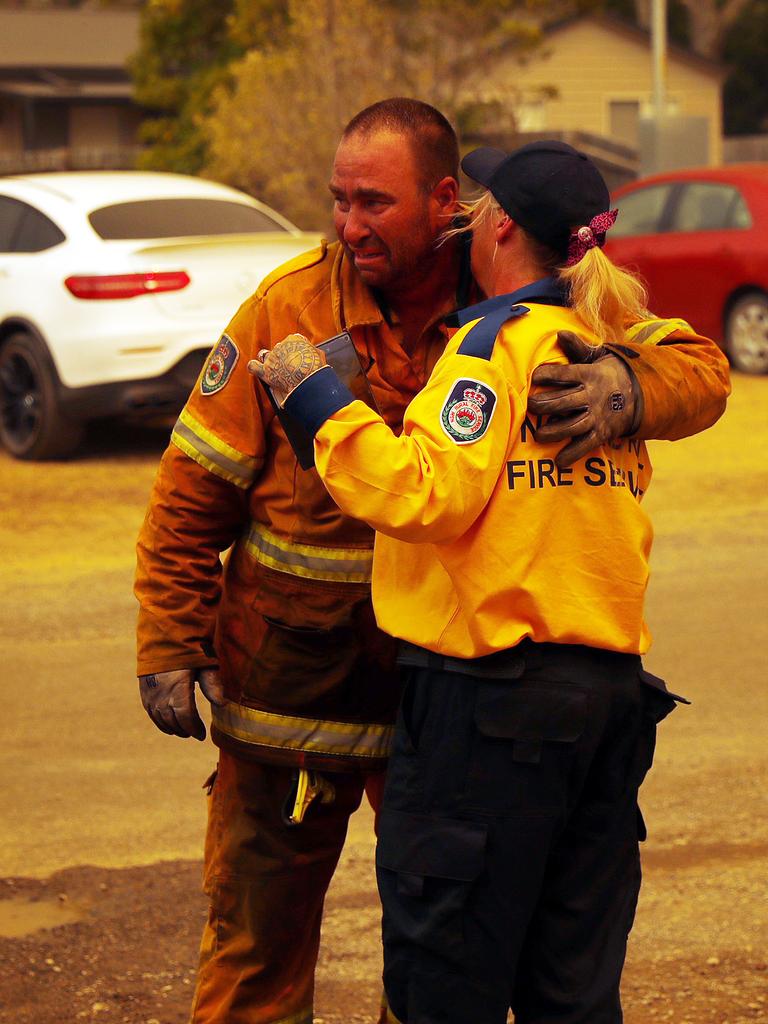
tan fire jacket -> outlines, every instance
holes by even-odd
[[[369,527],[342,514],[332,502],[314,470],[302,471],[262,388],[247,371],[247,361],[297,330],[316,344],[346,329],[350,331],[387,424],[399,429],[405,408],[425,383],[448,338],[440,309],[409,354],[404,347],[401,326],[385,316],[336,243],[300,256],[269,276],[238,312],[215,347],[177,423],[160,466],[139,540],[136,591],[139,602],[138,673],[220,665],[228,702],[214,711],[213,740],[241,755],[327,769],[354,770],[380,767],[386,755],[398,696],[392,642],[376,629],[370,602],[373,534]],[[627,344],[638,356],[630,361],[646,398],[640,437],[677,438],[706,428],[722,414],[728,392],[727,364],[715,345],[674,320],[635,324]]]

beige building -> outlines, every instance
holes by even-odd
[[[29,168],[55,166],[60,162],[112,166],[127,162],[136,141],[136,132],[141,116],[132,101],[132,88],[125,62],[138,46],[139,12],[105,8],[41,10],[1,8],[0,13],[0,169],[18,169],[22,153]]]
[[[610,18],[584,16],[562,22],[547,31],[543,51],[522,68],[516,60],[501,61],[472,83],[472,93],[484,102],[512,101],[518,132],[539,133],[576,132],[599,136],[634,149],[638,148],[641,118],[650,116],[653,86],[650,34]],[[706,162],[717,165],[722,159],[722,117],[721,92],[724,70],[721,66],[677,48],[668,49],[666,84],[669,114],[682,119],[705,119]]]

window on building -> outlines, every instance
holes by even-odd
[[[639,142],[640,100],[614,100],[609,102],[609,134],[614,141],[636,148]]]
[[[517,130],[521,132],[538,132],[546,130],[546,105],[544,99],[525,99],[515,106],[515,118]]]
[[[66,148],[69,143],[69,114],[67,104],[62,102],[40,101],[32,104],[25,122],[25,149],[36,150]]]

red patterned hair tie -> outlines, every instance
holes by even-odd
[[[569,241],[566,267],[573,266],[581,260],[588,250],[597,246],[601,247],[604,245],[606,232],[615,222],[618,215],[618,208],[596,215],[587,225],[580,227],[571,233]]]

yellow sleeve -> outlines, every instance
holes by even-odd
[[[674,440],[695,434],[711,426],[724,412],[730,389],[728,361],[714,341],[697,334],[682,320],[650,320],[640,322],[629,328],[624,344],[619,346],[636,378],[643,396],[643,414],[635,436],[641,439],[657,439]]]
[[[476,519],[488,501],[501,474],[511,437],[520,429],[524,415],[523,403],[494,362],[467,355],[444,354],[425,388],[406,409],[403,434],[397,438],[378,415],[361,402],[354,401],[327,418],[314,437],[317,470],[335,502],[348,514],[367,522],[381,533],[409,542],[446,542],[461,536]]]

